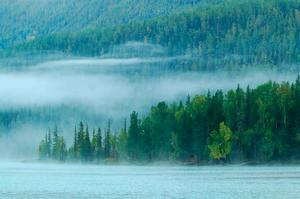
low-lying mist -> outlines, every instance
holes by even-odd
[[[138,67],[142,67],[146,63],[152,63],[154,68],[156,63],[164,62],[164,58],[154,59],[130,58],[132,59],[79,59],[48,62],[29,67],[25,70],[19,71],[6,71],[0,73],[0,101],[3,107],[13,107],[55,105],[66,104],[75,106],[80,105],[87,107],[96,112],[101,112],[105,111],[109,117],[114,117],[120,114],[123,110],[127,111],[135,109],[141,109],[161,100],[172,101],[191,95],[204,93],[209,90],[213,91],[218,89],[222,89],[226,90],[235,88],[238,84],[243,87],[249,85],[253,87],[259,84],[270,80],[277,81],[284,81],[295,80],[297,74],[288,73],[278,73],[270,70],[258,71],[249,71],[241,73],[211,72],[191,72],[173,73],[156,76],[152,76],[150,71],[149,76],[134,74],[134,70]],[[128,71],[129,75],[125,73],[119,73],[121,67],[123,71]]]
[[[81,120],[90,124],[92,128],[97,126],[104,127],[108,118],[113,119],[113,126],[118,126],[134,109],[142,114],[151,106],[162,100],[169,102],[184,100],[187,95],[204,94],[209,90],[214,91],[218,89],[226,90],[235,88],[239,84],[242,88],[248,85],[252,87],[270,80],[279,81],[294,81],[298,74],[292,73],[279,73],[269,70],[260,71],[254,70],[248,70],[242,73],[234,72],[171,72],[157,73],[157,70],[161,70],[163,65],[177,58],[107,58],[97,59],[87,58],[85,59],[71,59],[55,61],[49,61],[17,70],[2,69],[0,73],[0,110],[8,112],[14,110],[43,108],[49,112],[57,112],[58,107],[64,106],[75,110],[68,114],[62,109],[55,121],[53,115],[39,119],[44,116],[42,111],[29,113],[38,115],[31,119],[16,116],[14,120],[20,120],[19,122],[11,123],[8,128],[3,128],[1,133],[0,150],[2,157],[28,157],[36,155],[37,145],[48,129],[58,125],[60,133],[64,134],[70,141],[73,134],[74,125]],[[144,74],[138,72],[145,68]]]

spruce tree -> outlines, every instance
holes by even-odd
[[[86,126],[86,131],[84,132],[83,145],[83,157],[85,161],[90,161],[92,156],[91,151],[91,144],[90,139],[88,126]]]
[[[92,138],[91,143],[91,154],[93,161],[96,157],[96,154],[97,140],[95,129],[93,128]]]
[[[110,135],[111,131],[110,133],[111,129],[111,120],[108,120],[107,128],[106,131],[104,141],[104,158],[110,158],[111,156],[111,139]]]
[[[128,133],[128,155],[130,159],[134,161],[138,159],[139,149],[139,125],[138,116],[137,112],[133,111],[130,116],[130,123]]]
[[[99,160],[103,157],[103,148],[102,139],[102,135],[101,128],[98,128],[98,130],[96,136],[96,148],[95,146],[96,159]]]
[[[121,159],[126,160],[128,159],[128,146],[129,148],[128,142],[128,138],[127,129],[126,118],[124,121],[124,125],[119,134],[117,142],[117,149],[119,153]]]
[[[84,160],[85,159],[84,154],[85,156],[84,151],[84,139],[85,135],[84,137],[85,132],[84,131],[84,127],[83,122],[80,122],[77,136],[78,138],[77,137],[78,147],[78,155],[80,160]]]
[[[74,134],[73,149],[72,151],[73,157],[75,160],[78,159],[78,154],[79,156],[78,151],[79,153],[78,141],[77,130],[75,125]]]

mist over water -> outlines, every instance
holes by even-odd
[[[73,135],[74,125],[82,120],[92,127],[105,127],[107,119],[113,119],[113,126],[118,128],[134,109],[142,115],[153,105],[161,101],[173,102],[186,99],[187,95],[206,94],[208,90],[213,91],[220,89],[227,90],[236,88],[238,84],[244,88],[248,85],[252,87],[270,80],[277,81],[294,81],[297,75],[296,73],[280,73],[269,70],[260,71],[254,70],[248,70],[242,73],[236,72],[184,72],[168,71],[166,65],[177,59],[185,59],[185,57],[134,57],[130,58],[92,58],[70,59],[44,62],[17,70],[2,67],[0,74],[0,110],[5,111],[28,109],[39,109],[48,110],[50,117],[40,121],[39,118],[44,116],[43,112],[34,113],[38,122],[31,120],[22,120],[16,125],[11,125],[9,130],[4,128],[0,141],[0,152],[5,154],[1,157],[27,157],[36,156],[37,145],[48,129],[57,125],[60,131],[67,139],[67,143],[70,143]],[[55,112],[57,120],[53,120]],[[69,111],[65,111],[66,107]]]

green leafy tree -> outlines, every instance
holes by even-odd
[[[210,156],[212,159],[220,161],[220,160],[225,161],[227,161],[231,153],[232,145],[232,133],[231,129],[224,124],[224,122],[221,122],[219,126],[219,130],[217,131],[212,131],[211,136],[211,144],[208,146],[210,150]]]

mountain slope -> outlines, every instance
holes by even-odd
[[[149,19],[154,17],[167,15],[172,12],[180,10],[191,6],[200,2],[202,0],[116,0],[88,0],[90,1],[82,0],[13,0],[0,0],[0,22],[1,26],[0,33],[0,48],[1,48],[40,36],[54,33],[62,31],[78,31],[88,26],[103,26],[128,23],[130,21]]]
[[[209,6],[204,8],[202,7],[167,17],[162,17],[157,19],[109,28],[91,29],[77,33],[68,33],[51,35],[46,37],[39,38],[27,43],[17,46],[14,50],[20,51],[33,50],[55,50],[82,56],[97,56],[105,54],[114,46],[132,41],[159,44],[168,49],[170,55],[189,54],[199,58],[195,64],[206,63],[215,61],[216,59],[227,60],[229,64],[233,62],[240,65],[261,63],[266,64],[273,64],[296,63],[300,62],[300,2],[295,0],[259,0],[261,1],[230,2]],[[203,66],[207,68],[212,66]]]

